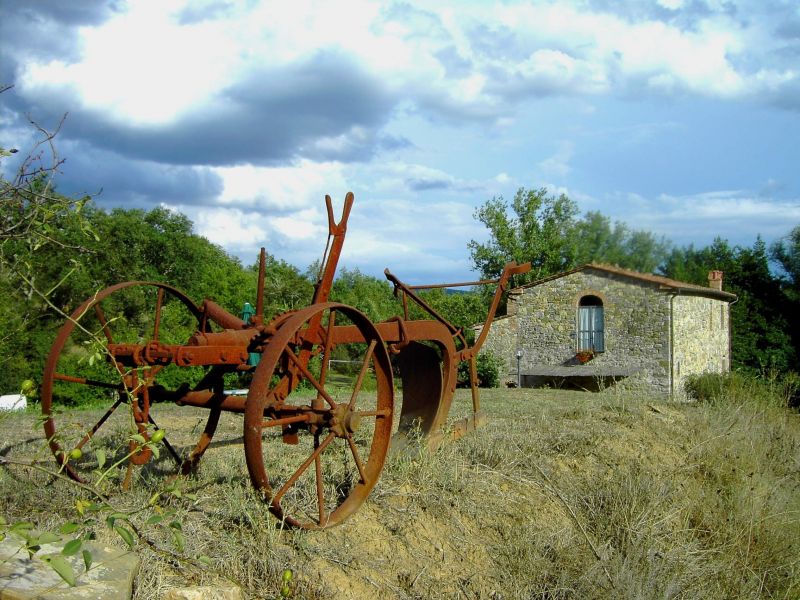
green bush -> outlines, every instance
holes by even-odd
[[[783,374],[773,373],[761,376],[746,374],[740,372],[722,373],[706,373],[688,377],[684,385],[687,396],[700,402],[740,404],[746,403],[776,406],[782,408],[797,405],[800,386],[800,376],[793,372]]]
[[[501,362],[495,355],[490,352],[482,352],[477,356],[476,367],[479,386],[484,387],[491,388],[499,386],[499,379]],[[457,382],[459,387],[467,387],[470,385],[469,364],[467,360],[458,365],[458,371]]]

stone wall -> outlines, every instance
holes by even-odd
[[[677,295],[674,299],[673,360],[673,372],[676,392],[681,392],[687,376],[706,372],[721,373],[730,371],[730,305],[725,301],[702,297]]]
[[[637,279],[589,268],[529,287],[515,290],[508,296],[508,316],[495,320],[482,351],[490,351],[503,361],[505,368],[500,381],[516,381],[517,366],[516,351],[523,350],[520,366],[524,381],[531,383],[539,381],[542,375],[569,374],[570,378],[586,378],[625,374],[626,383],[641,384],[651,391],[666,394],[681,392],[685,378],[689,375],[706,372],[727,372],[730,367],[730,307],[727,302],[696,295],[682,295],[671,289],[662,289],[659,283]],[[579,365],[575,358],[577,350],[577,315],[580,298],[587,295],[598,296],[603,302],[606,349],[585,365]]]
[[[516,381],[517,366],[516,361],[518,320],[515,315],[496,318],[491,326],[489,334],[480,352],[489,352],[502,361],[500,380],[501,385],[509,381]],[[476,326],[476,338],[480,332],[483,326]]]

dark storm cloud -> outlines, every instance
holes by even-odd
[[[138,125],[112,119],[108,114],[82,108],[79,99],[65,91],[59,94],[44,93],[34,97],[17,98],[16,108],[51,118],[67,109],[71,117],[64,131],[65,136],[82,140],[94,146],[111,150],[125,157],[186,165],[283,164],[300,155],[313,159],[362,160],[371,156],[376,147],[377,131],[389,118],[394,100],[377,78],[367,73],[353,61],[334,52],[320,52],[304,63],[280,68],[259,67],[209,101],[166,125]],[[339,144],[321,144],[320,139],[341,137]]]
[[[158,203],[195,205],[213,204],[216,197],[223,191],[222,179],[208,167],[174,166],[139,160],[127,160],[112,152],[94,148],[85,143],[64,142],[59,144],[59,153],[66,158],[57,180],[59,191],[70,196],[91,195],[100,206],[116,206],[149,208]]]
[[[76,60],[79,56],[80,49],[77,31],[80,26],[98,25],[112,16],[118,9],[119,3],[105,0],[72,0],[68,1],[36,0],[0,0],[0,40],[3,46],[0,64],[3,81],[9,82],[13,80],[19,62],[25,58],[34,58],[45,61],[57,58],[63,60]]]

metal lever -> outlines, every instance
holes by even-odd
[[[329,228],[329,235],[334,236],[345,234],[347,222],[354,200],[354,196],[352,192],[348,192],[345,197],[343,212],[341,220],[337,224],[334,218],[332,202],[330,195],[325,196]]]

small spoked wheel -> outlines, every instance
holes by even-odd
[[[123,478],[124,487],[130,482],[132,466],[151,463],[154,471],[169,475],[190,471],[208,446],[218,423],[220,410],[211,409],[205,428],[192,451],[184,457],[178,448],[186,444],[171,424],[159,418],[162,403],[178,397],[189,390],[221,390],[223,372],[205,367],[179,367],[173,364],[150,364],[139,366],[121,358],[129,347],[143,353],[155,343],[182,344],[194,333],[205,326],[200,310],[189,298],[174,288],[160,283],[126,282],[102,290],[79,306],[61,327],[46,362],[41,389],[41,398],[45,435],[59,466],[69,477],[81,482]],[[163,456],[157,462],[146,442],[162,427],[156,439],[163,437]],[[118,462],[120,469],[108,470]]]
[[[308,529],[320,529],[341,523],[364,502],[380,476],[390,443],[393,409],[392,371],[386,347],[378,331],[365,315],[352,307],[335,303],[323,303],[298,311],[285,321],[268,343],[254,376],[247,399],[244,423],[245,450],[249,473],[254,486],[261,491],[273,514],[288,525]]]

